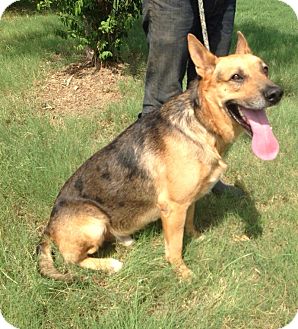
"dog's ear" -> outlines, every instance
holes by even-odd
[[[209,74],[213,71],[216,64],[216,61],[217,57],[207,50],[204,46],[194,35],[190,34],[188,34],[188,48],[190,55],[191,58],[196,68],[196,71],[199,76],[203,77],[207,74],[210,73]]]
[[[237,32],[238,38],[236,48],[235,54],[251,54],[252,52],[249,46],[248,45],[247,41],[243,34],[239,31]]]

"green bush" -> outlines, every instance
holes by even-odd
[[[79,47],[82,49],[87,48],[92,50],[93,60],[99,59],[101,62],[110,59],[119,59],[119,48],[122,41],[133,22],[139,15],[141,11],[141,0],[51,0],[41,0],[38,5],[38,9],[50,8],[54,6],[67,29],[68,35],[78,40]]]

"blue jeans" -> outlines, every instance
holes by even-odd
[[[143,113],[147,113],[154,110],[158,110],[169,98],[182,92],[182,82],[186,72],[188,84],[196,77],[195,68],[189,56],[187,46],[187,33],[194,33],[202,42],[202,37],[197,0],[143,0],[143,26],[147,39],[149,47],[143,107]],[[234,19],[236,4],[236,0],[205,0],[204,5],[209,42],[211,51],[218,56],[223,56],[229,53],[234,23]]]

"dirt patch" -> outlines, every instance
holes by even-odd
[[[114,65],[107,67],[101,67],[100,69],[80,64],[70,64],[67,68],[52,74],[43,81],[38,83],[38,102],[40,111],[44,112],[48,111],[54,114],[86,115],[92,110],[103,109],[109,103],[119,100],[121,97],[118,86],[119,80],[123,78],[122,74],[124,66],[120,64]]]

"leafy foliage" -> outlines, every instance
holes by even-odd
[[[99,58],[100,62],[112,58],[117,59],[119,55],[118,51],[122,41],[133,22],[139,15],[141,11],[141,0],[55,0],[41,0],[38,5],[38,9],[43,9],[55,6],[63,23],[68,29],[68,35],[78,40],[79,48],[83,49],[87,47],[92,50],[94,58]]]

